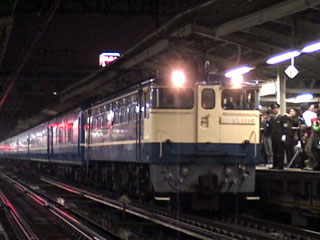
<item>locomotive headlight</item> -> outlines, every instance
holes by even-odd
[[[186,80],[186,79],[185,75],[183,71],[177,70],[178,71],[173,71],[171,76],[171,80],[172,80],[174,86],[177,87],[181,87],[185,84]]]
[[[181,173],[183,176],[187,176],[189,173],[190,172],[189,167],[184,166],[184,167],[181,168]]]

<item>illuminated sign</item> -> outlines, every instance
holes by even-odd
[[[104,52],[106,53],[101,53],[99,56],[99,65],[103,67],[107,66],[110,63],[116,60],[116,59],[120,58],[120,53],[116,52]]]

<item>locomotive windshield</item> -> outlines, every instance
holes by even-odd
[[[222,92],[222,105],[223,109],[229,110],[233,109],[236,110],[254,110],[258,109],[258,91],[255,89],[227,89]]]
[[[151,98],[151,108],[158,109],[189,109],[193,108],[194,100],[194,94],[193,89],[189,88],[153,88],[152,87],[150,96]]]

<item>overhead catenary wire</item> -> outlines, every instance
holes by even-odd
[[[30,43],[26,45],[21,54],[20,62],[17,67],[16,70],[11,73],[8,78],[7,81],[6,85],[8,86],[5,91],[1,99],[0,104],[0,113],[2,110],[2,108],[15,83],[19,75],[26,63],[35,47],[49,23],[54,15],[57,9],[60,4],[60,0],[57,0],[50,10],[47,15],[47,17],[40,27],[38,31],[35,36]]]

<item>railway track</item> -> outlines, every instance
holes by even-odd
[[[0,174],[0,176],[16,188],[40,205],[50,209],[51,212],[59,218],[65,224],[67,228],[77,232],[73,234],[80,237],[74,239],[92,239],[96,240],[103,239],[128,239],[133,240],[154,239],[139,233],[139,228],[137,233],[131,230],[129,225],[135,227],[140,223],[148,227],[151,225],[144,222],[140,222],[136,219],[130,222],[126,219],[122,219],[122,211],[120,214],[110,211],[110,209],[98,210],[92,206],[92,202],[97,204],[97,202],[86,199],[81,196],[77,197],[78,193],[71,188],[64,188],[66,194],[62,194],[60,188],[52,189],[53,184],[42,184],[38,179],[37,182],[27,183],[19,179],[10,177],[4,174]],[[112,238],[105,238],[100,236],[89,228],[85,226],[82,222],[86,222],[87,225],[94,226],[107,234],[112,236]],[[103,219],[97,216],[105,211],[107,213],[111,213],[111,216],[106,217],[103,213],[102,215]],[[76,204],[70,204],[71,200]],[[89,209],[90,213],[84,210]],[[47,194],[44,194],[40,191],[43,191]],[[63,203],[66,198],[66,204]],[[161,239],[169,239],[165,237]]]
[[[263,220],[247,216],[229,216],[222,219],[210,219],[186,214],[146,204],[131,202],[123,198],[119,200],[110,197],[106,197],[102,194],[98,194],[95,192],[66,184],[46,177],[42,177],[41,181],[46,184],[56,187],[67,192],[72,196],[77,196],[81,199],[94,202],[101,205],[118,210],[119,213],[123,213],[134,216],[148,222],[151,222],[156,225],[160,225],[164,227],[180,233],[191,239],[244,239],[248,240],[253,239],[292,239],[307,240],[320,239],[320,234],[316,232]]]
[[[0,172],[0,177],[4,180],[1,185],[2,192],[0,194],[0,199],[3,205],[7,208],[9,213],[15,224],[14,230],[16,233],[16,239],[40,240],[43,239],[78,239],[103,240],[116,239],[112,237],[102,235],[89,227],[79,219],[74,216],[64,209],[61,209],[58,205],[53,202],[48,200],[31,188],[12,178]]]
[[[17,207],[10,201],[9,200],[3,192],[1,190],[0,195],[1,204],[6,207],[6,210],[7,216],[10,216],[10,222],[14,224],[10,224],[19,238],[20,239],[37,240],[39,239],[37,235],[31,228],[27,221],[21,214],[17,209]]]
[[[46,178],[41,178],[42,181],[49,183],[63,189],[73,190],[75,194],[83,195],[84,197],[100,203],[106,205],[125,211],[130,214],[143,218],[193,237],[199,239],[284,239],[304,239],[309,240],[316,239],[320,239],[320,233],[315,232],[282,224],[272,222],[247,216],[235,216],[227,218],[223,220],[211,220],[204,218],[193,216],[179,212],[171,211],[150,205],[138,203],[132,203],[125,206],[125,209],[122,203],[116,200],[112,199],[81,189],[75,188],[69,185]]]

